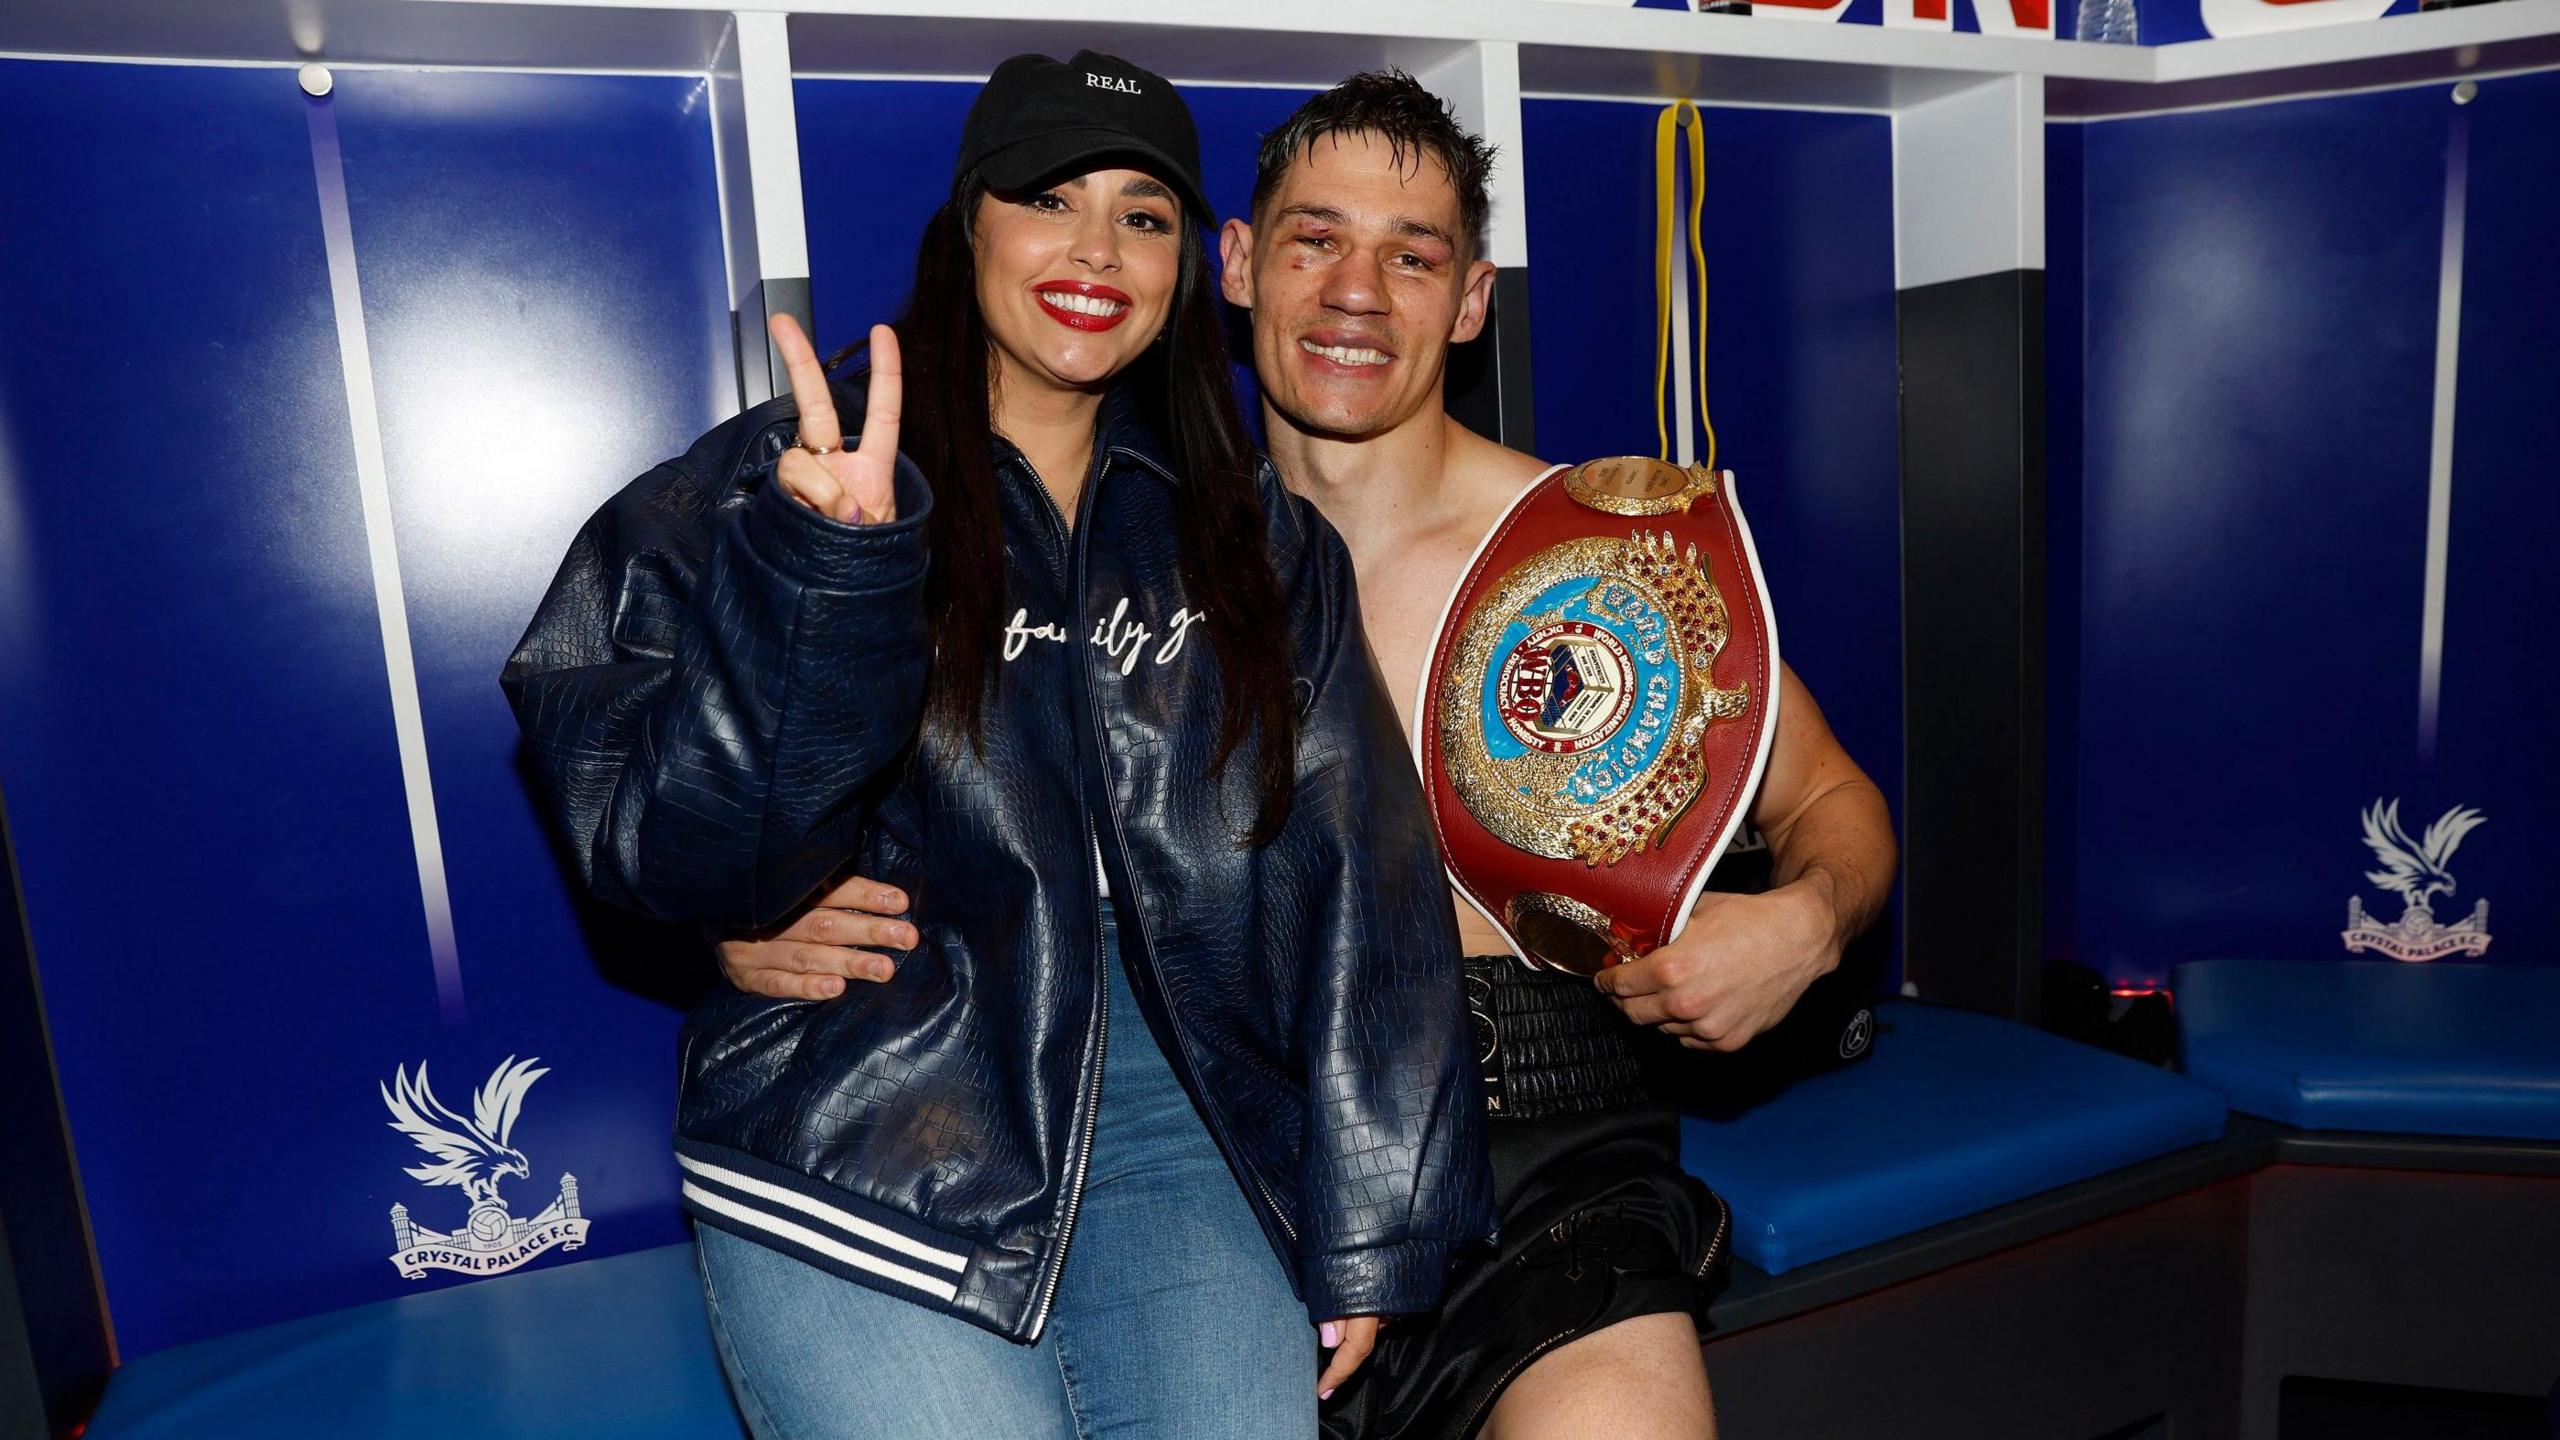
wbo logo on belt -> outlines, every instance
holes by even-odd
[[[1775,731],[1778,649],[1754,551],[1727,473],[1625,456],[1549,472],[1497,521],[1452,595],[1426,669],[1415,742],[1455,886],[1532,962],[1584,974],[1639,955],[1677,934],[1711,866],[1738,829]]]

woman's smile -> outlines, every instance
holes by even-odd
[[[1131,297],[1116,288],[1091,282],[1061,279],[1044,282],[1032,288],[1046,314],[1061,324],[1080,331],[1101,332],[1115,328],[1126,319],[1132,308]]]

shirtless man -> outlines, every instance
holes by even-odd
[[[1718,1204],[1678,1169],[1677,1113],[1642,1093],[1634,1044],[1649,1026],[1692,1048],[1732,1051],[1775,1024],[1881,910],[1897,858],[1883,796],[1840,747],[1803,684],[1785,671],[1774,751],[1748,817],[1772,849],[1772,888],[1758,895],[1704,893],[1680,939],[1590,982],[1523,968],[1477,911],[1453,899],[1474,993],[1504,1015],[1535,1017],[1501,1036],[1502,1084],[1537,1103],[1508,1105],[1489,1128],[1504,1228],[1500,1249],[1461,1261],[1442,1312],[1386,1330],[1368,1364],[1326,1405],[1326,1434],[1341,1437],[1712,1437],[1710,1396],[1692,1311]],[[1271,457],[1289,487],[1310,498],[1345,538],[1355,565],[1369,642],[1407,724],[1443,603],[1493,520],[1548,465],[1474,435],[1443,411],[1447,350],[1481,331],[1495,267],[1481,256],[1491,152],[1407,76],[1367,74],[1313,98],[1264,142],[1251,220],[1229,220],[1221,237],[1227,298],[1250,311]],[[766,995],[818,999],[841,993],[845,979],[887,980],[912,937],[898,892],[857,877],[770,941],[724,943],[721,963],[733,984]],[[1329,1377],[1362,1359],[1337,1352]]]

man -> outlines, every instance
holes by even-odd
[[[1327,1407],[1327,1433],[1364,1436],[1696,1437],[1714,1432],[1693,1307],[1720,1207],[1677,1168],[1677,1114],[1641,1092],[1634,1022],[1696,1049],[1733,1050],[1776,1023],[1882,907],[1897,856],[1882,795],[1839,746],[1803,684],[1785,671],[1773,753],[1749,816],[1772,850],[1772,888],[1761,894],[1703,894],[1679,940],[1588,982],[1521,967],[1486,920],[1452,897],[1467,952],[1470,991],[1497,1033],[1506,1104],[1490,1130],[1504,1225],[1500,1251],[1462,1261],[1440,1314],[1386,1331],[1369,1363]],[[1468,432],[1442,408],[1448,347],[1480,333],[1495,267],[1481,257],[1491,151],[1456,126],[1442,103],[1402,74],[1363,74],[1312,99],[1264,142],[1251,219],[1227,221],[1222,237],[1226,297],[1250,312],[1271,457],[1289,487],[1311,499],[1348,543],[1372,649],[1407,724],[1443,602],[1498,514],[1549,466]],[[855,878],[771,941],[724,944],[721,961],[734,984],[760,993],[817,999],[842,992],[843,978],[890,979],[890,952],[913,943],[898,893]],[[1323,1384],[1362,1359],[1346,1342]]]

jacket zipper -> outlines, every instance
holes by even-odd
[[[1082,1124],[1056,1242],[1052,1249],[1027,1338],[1036,1343],[1053,1306],[1077,1218],[1098,1122],[1099,1095],[1108,1041],[1108,977],[1097,970],[1094,1001],[1092,1061],[1085,1077]],[[1088,843],[1078,861],[1086,879],[1083,894],[1094,904],[1093,953],[1107,964],[1099,898],[1098,839],[1089,806],[1082,825]],[[1083,628],[1082,588],[1073,559],[1075,540],[1062,508],[1035,472],[1034,485],[1050,509],[1069,550],[1067,584],[1079,634]],[[1099,485],[1100,458],[1098,453],[1078,509],[1091,518],[1085,501]],[[1083,646],[1075,646],[1077,665],[1084,665]]]
[[[1076,1221],[1098,1122],[1099,1091],[1108,1040],[1107,976],[1097,975],[1092,1026],[1094,1059],[1086,1077],[1082,1124],[1059,1231],[1027,1339],[1037,1342],[1053,1304]],[[1088,814],[1084,829],[1088,842],[1081,864],[1087,877],[1086,895],[1095,898],[1094,953],[1103,956],[1105,948],[1094,871],[1095,830]]]
[[[1265,1209],[1288,1239],[1294,1253],[1299,1241],[1297,1232],[1263,1180],[1241,1160],[1213,1106],[1205,1103],[1200,1107],[1207,1114],[1214,1137],[1230,1160],[1231,1166],[1243,1172],[1259,1194]],[[1165,1006],[1168,1021],[1174,1030],[1179,1064],[1192,1091],[1198,1093],[1200,1088],[1195,1069],[1191,1062],[1188,1043],[1168,1001]],[[1133,894],[1127,911],[1132,926],[1137,932],[1140,948],[1152,966],[1152,951],[1147,942],[1142,910]],[[1116,844],[1126,856],[1127,843],[1115,810],[1110,816]],[[1088,706],[1094,710],[1092,721],[1096,727],[1097,745],[1100,737],[1098,706],[1094,706],[1088,689]],[[1150,969],[1151,978],[1155,978],[1161,996],[1163,992],[1162,980]],[[1108,755],[1103,756],[1107,774]]]
[[[1299,1235],[1263,1180],[1240,1157],[1213,1105],[1203,1101],[1201,1105],[1214,1139],[1232,1167],[1245,1175],[1259,1196],[1265,1210],[1286,1237],[1294,1257],[1299,1244]],[[1165,1006],[1168,1020],[1175,1033],[1176,1055],[1172,1057],[1192,1093],[1201,1093],[1195,1069],[1191,1063],[1188,1044],[1169,1003]],[[1111,759],[1104,743],[1101,715],[1088,675],[1086,691],[1089,724],[1093,731],[1098,757],[1107,779]],[[1142,951],[1152,966],[1152,949],[1147,940],[1142,907],[1133,892],[1125,909]],[[1116,811],[1108,809],[1106,795],[1106,813],[1114,834],[1115,844],[1125,856],[1129,849]],[[1093,475],[1087,480],[1087,495],[1098,489],[1103,461],[1098,452]],[[1123,455],[1138,463],[1146,463],[1143,457],[1115,449],[1110,453]],[[1079,583],[1076,597],[1080,627],[1082,591]],[[1151,978],[1156,979],[1161,997],[1163,985],[1150,969]],[[1057,508],[1053,496],[1050,503],[1054,512]],[[1129,876],[1134,892],[1135,874]],[[1160,466],[1149,466],[1164,475]],[[1080,655],[1079,664],[1089,663]]]

